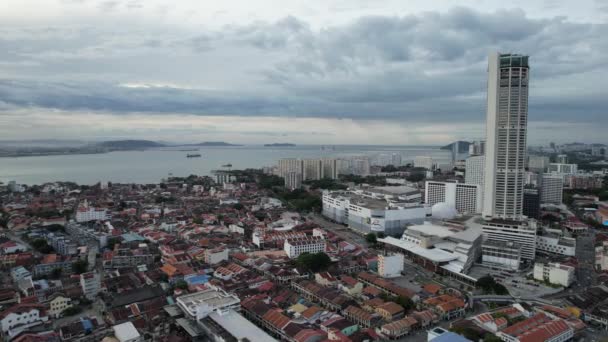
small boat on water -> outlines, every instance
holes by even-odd
[[[222,165],[222,167],[226,167],[229,168],[233,166],[231,165],[233,164],[230,163]]]
[[[197,158],[201,157],[201,154],[197,153],[193,154],[187,154],[187,158]]]

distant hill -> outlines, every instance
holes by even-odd
[[[272,143],[270,144],[264,144],[265,147],[293,147],[297,146],[295,144],[287,143]]]
[[[111,150],[136,150],[152,148],[165,147],[166,145],[157,142],[146,140],[117,140],[115,141],[106,141],[96,144],[97,146]]]
[[[453,143],[442,147],[440,148],[443,150],[453,150],[455,144],[457,144],[457,149],[455,150],[459,153],[462,153],[467,152],[469,148],[470,142],[464,141],[457,141]]]

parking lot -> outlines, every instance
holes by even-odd
[[[550,287],[530,279],[525,278],[527,274],[531,274],[531,271],[523,272],[515,272],[477,265],[471,269],[470,275],[476,278],[480,278],[487,275],[491,275],[497,282],[502,284],[508,289],[510,294],[515,297],[540,297],[557,293],[563,291],[563,288],[556,288]]]
[[[343,225],[330,221],[321,215],[312,213],[314,214],[309,214],[306,218],[337,235],[339,237],[349,242],[364,246],[368,246],[364,236]]]

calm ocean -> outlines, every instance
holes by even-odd
[[[326,147],[306,145],[291,147],[268,147],[248,145],[231,147],[204,147],[199,149],[202,158],[186,158],[187,152],[174,149],[116,152],[101,154],[49,156],[6,158],[0,158],[0,181],[6,182],[14,180],[21,184],[38,184],[55,181],[72,181],[81,184],[94,184],[100,181],[107,181],[125,183],[157,183],[171,173],[173,176],[208,175],[215,169],[221,169],[222,165],[231,163],[233,169],[256,168],[274,165],[281,158],[344,157],[362,155],[372,156],[382,153],[400,153],[404,163],[412,160],[417,156],[430,156],[440,162],[450,160],[450,153],[437,147],[415,146],[336,146]]]

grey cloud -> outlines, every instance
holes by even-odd
[[[228,26],[216,31],[202,30],[167,34],[160,29],[92,28],[74,28],[16,29],[0,31],[0,72],[11,75],[0,81],[0,101],[12,106],[31,106],[72,110],[106,111],[121,114],[133,112],[166,113],[191,113],[205,115],[260,115],[347,118],[372,118],[411,121],[482,121],[485,109],[486,57],[490,50],[530,53],[532,60],[531,120],[567,120],[577,115],[578,120],[606,122],[608,99],[591,90],[608,86],[606,79],[594,78],[594,86],[582,75],[608,73],[607,24],[573,23],[563,18],[529,19],[522,10],[506,10],[484,14],[467,8],[454,8],[444,13],[427,13],[399,17],[375,16],[362,17],[348,24],[315,30],[299,18],[291,17],[272,23],[260,22],[239,26]],[[117,84],[149,80],[161,84],[180,84],[176,77],[183,74],[188,84],[200,85],[199,89],[180,89],[167,87],[135,88],[118,87]]]

